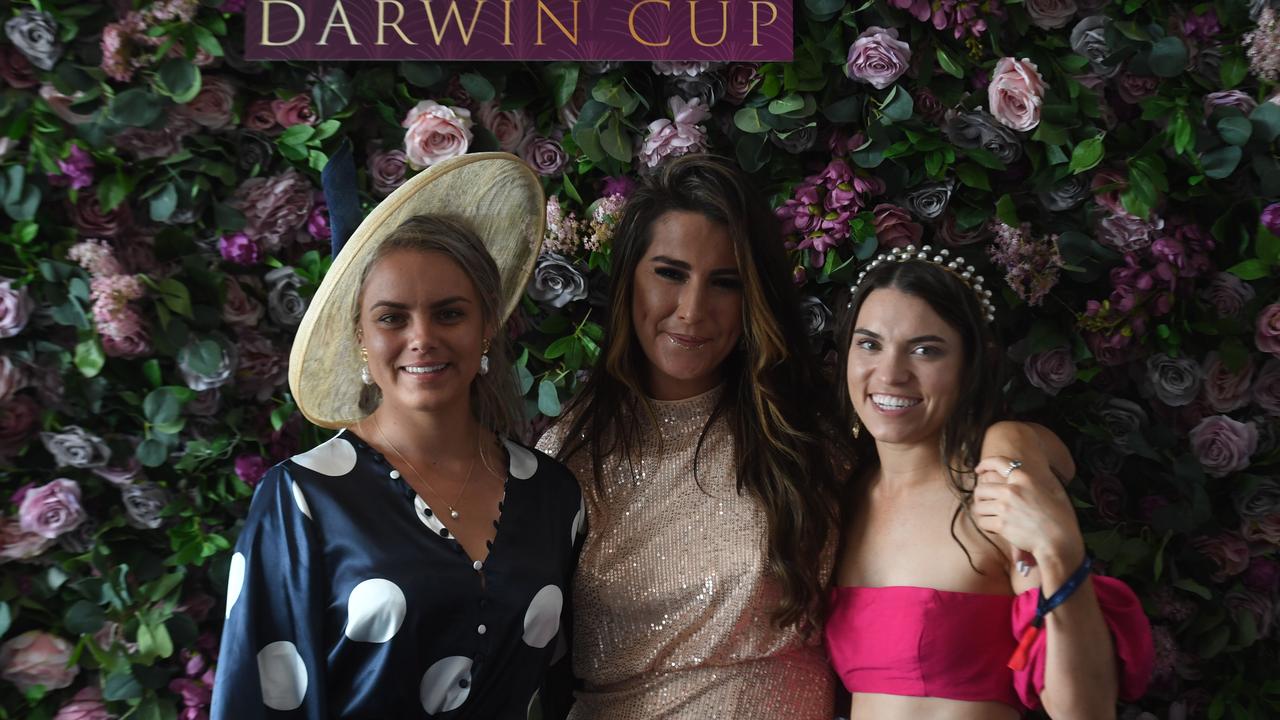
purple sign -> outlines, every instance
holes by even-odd
[[[246,10],[246,58],[253,60],[540,60],[792,61],[792,2],[788,0],[249,0]]]

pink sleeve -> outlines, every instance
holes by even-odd
[[[1154,653],[1150,624],[1144,613],[1138,598],[1126,584],[1116,579],[1093,574],[1092,584],[1114,643],[1119,675],[1119,695],[1122,700],[1131,701],[1138,699],[1145,693],[1153,669]],[[1024,705],[1033,710],[1041,706],[1039,695],[1045,685],[1046,653],[1046,635],[1042,632],[1031,647],[1025,669],[1013,672],[1015,689]],[[1035,589],[1016,596],[1012,611],[1012,620],[1015,637],[1020,637],[1034,617],[1037,597]]]

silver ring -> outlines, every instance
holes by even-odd
[[[1019,460],[1011,460],[1008,467],[1004,473],[1003,472],[1003,477],[1008,478],[1012,473],[1014,471],[1022,467],[1023,466],[1023,462]]]

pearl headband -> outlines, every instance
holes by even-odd
[[[869,271],[883,264],[893,262],[900,263],[917,260],[931,263],[953,274],[975,293],[980,303],[985,320],[989,323],[994,321],[995,317],[994,307],[991,301],[992,292],[983,287],[984,281],[972,265],[966,265],[963,258],[948,259],[950,251],[944,248],[935,253],[931,245],[924,245],[918,249],[913,245],[909,245],[904,248],[894,248],[888,252],[879,254],[863,268],[856,281],[850,287],[851,294],[855,292]],[[847,307],[852,308],[853,302],[852,296]]]

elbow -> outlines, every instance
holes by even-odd
[[[1043,710],[1053,720],[1114,720],[1117,716],[1118,691],[1115,685],[1107,687],[1072,693],[1067,693],[1060,697],[1052,696],[1046,692],[1041,695]]]

